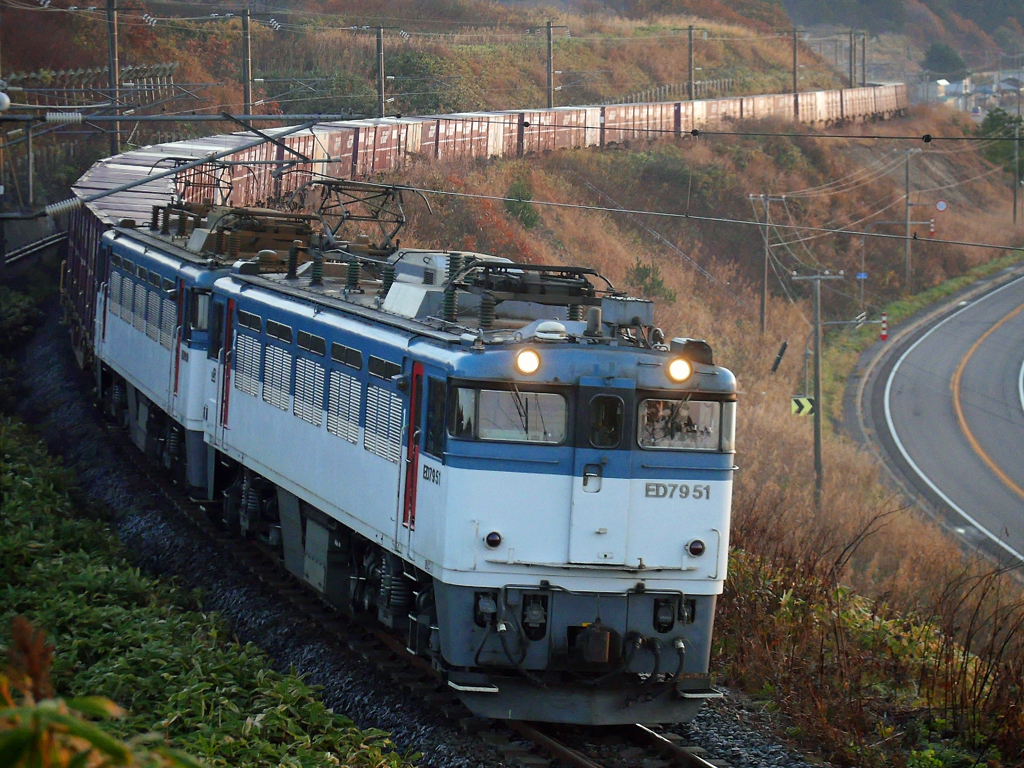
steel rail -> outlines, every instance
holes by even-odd
[[[710,762],[699,755],[694,748],[679,745],[641,724],[636,724],[626,728],[630,735],[635,739],[646,743],[664,758],[687,768],[721,768],[724,764],[720,761]]]
[[[533,742],[555,757],[573,768],[607,768],[601,764],[594,761],[577,751],[542,732],[529,723],[513,720],[506,723],[507,727]]]

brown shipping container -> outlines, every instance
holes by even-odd
[[[300,156],[312,159],[315,142],[315,137],[311,131],[304,131],[299,133],[286,136],[279,140],[290,149],[288,150],[279,145],[272,145],[276,150],[275,158],[282,172],[276,179],[274,194],[278,196],[287,196],[310,181],[312,170],[312,164],[302,161]],[[251,205],[264,202],[262,199],[252,198],[247,204]]]
[[[356,125],[354,143],[353,178],[364,179],[372,174],[373,166],[373,157],[376,140],[376,126],[367,122],[361,122]]]
[[[438,129],[439,121],[436,117],[430,117],[421,119],[420,137],[421,141],[419,154],[426,159],[435,159],[437,156]]]
[[[327,159],[331,161],[322,165],[322,173],[329,177],[339,179],[347,179],[352,177],[353,152],[354,148],[355,132],[353,128],[331,123],[314,126],[315,131],[326,150]]]
[[[734,122],[742,119],[742,99],[738,97],[719,99],[720,106],[719,116],[722,121]]]
[[[602,106],[601,141],[601,146],[605,146],[622,143],[629,138],[630,133],[627,129],[631,127],[632,118],[631,105]]]
[[[401,147],[399,127],[395,120],[375,120],[376,126],[372,157],[372,172],[376,174],[389,172],[399,167],[401,158],[400,153]]]
[[[842,121],[842,110],[841,93],[836,90],[822,91],[822,98],[824,102],[823,113],[823,120],[826,125],[834,125]]]
[[[647,139],[655,141],[676,137],[678,131],[677,118],[677,102],[660,102],[651,105],[647,127],[648,131]]]
[[[545,110],[520,112],[519,137],[520,156],[524,156],[529,153],[555,150],[555,125],[553,112]]]
[[[586,138],[586,115],[584,110],[575,108],[563,107],[550,110],[553,116],[554,128],[554,149],[565,149],[584,146]]]
[[[823,104],[819,104],[818,92],[802,92],[798,94],[798,118],[800,122],[813,125],[821,122],[821,114],[823,110]]]

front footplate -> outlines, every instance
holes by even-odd
[[[478,717],[590,725],[677,723],[687,722],[695,717],[706,699],[722,697],[721,692],[711,688],[709,679],[703,676],[682,680],[675,684],[660,682],[648,686],[633,676],[623,678],[617,683],[606,682],[599,686],[590,686],[580,683],[547,683],[544,687],[526,678],[450,673],[448,683],[471,712]]]

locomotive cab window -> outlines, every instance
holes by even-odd
[[[218,359],[222,348],[222,339],[224,332],[225,305],[216,301],[213,305],[213,310],[210,328],[210,337],[207,357],[214,360]]]
[[[641,401],[638,410],[638,444],[646,449],[704,451],[717,451],[721,449],[721,402],[712,401],[665,399],[646,399]]]
[[[426,425],[424,448],[425,452],[438,458],[443,458],[445,433],[446,387],[444,381],[430,377],[428,381]]]
[[[190,310],[189,319],[191,331],[205,331],[208,329],[210,301],[210,293],[205,291],[198,291],[193,288],[190,298]]]
[[[620,444],[623,425],[624,408],[622,399],[616,396],[608,395],[600,395],[593,398],[590,403],[590,444],[596,448],[616,448]]]
[[[568,410],[565,397],[558,393],[522,391],[456,388],[453,392],[449,431],[452,436],[470,440],[535,443],[554,445],[562,443],[566,439]]]

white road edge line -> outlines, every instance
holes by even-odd
[[[1022,411],[1024,411],[1024,360],[1022,363],[1018,379],[1018,387],[1019,397],[1021,405]]]
[[[912,459],[902,443],[896,431],[892,418],[890,403],[890,398],[892,383],[900,366],[915,348],[946,323],[980,303],[1023,281],[1024,278],[1017,278],[960,309],[932,327],[904,352],[896,362],[886,382],[884,397],[885,416],[889,431],[897,447],[905,460],[923,481],[944,501],[962,517],[984,534],[997,545],[1020,560],[1024,560],[1024,555],[1014,549],[989,531],[939,489]],[[1024,366],[1022,366],[1020,382],[1022,406],[1024,406]]]

